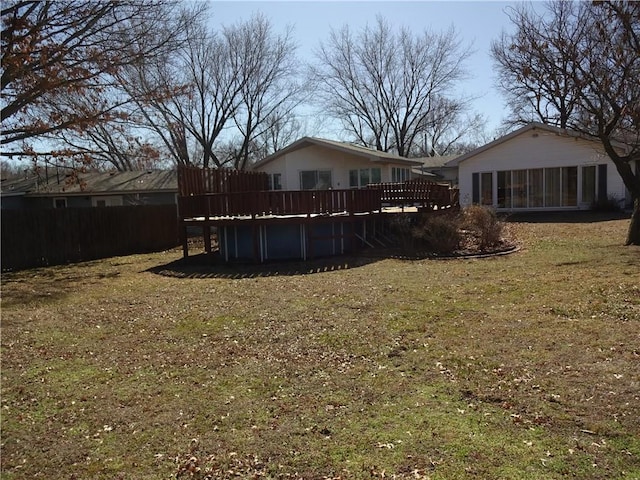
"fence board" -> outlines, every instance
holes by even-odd
[[[266,173],[222,168],[210,168],[204,169],[199,167],[185,166],[178,166],[178,184],[180,196],[200,195],[208,193],[228,193],[262,191],[268,189],[268,177]]]
[[[1,265],[3,271],[62,264],[128,254],[156,251],[177,246],[179,241],[177,211],[175,205],[158,205],[154,206],[131,206],[96,208],[39,209],[27,210],[3,210],[1,221]]]

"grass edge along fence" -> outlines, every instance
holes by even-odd
[[[113,256],[158,251],[179,245],[177,210],[175,205],[151,205],[147,206],[129,206],[94,208],[76,208],[33,210],[3,210],[1,221],[1,261],[2,271],[7,271],[91,260]]]

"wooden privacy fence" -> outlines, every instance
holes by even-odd
[[[381,190],[381,200],[383,204],[402,206],[407,205],[418,205],[432,209],[436,208],[441,209],[455,207],[459,207],[459,191],[446,185],[436,183],[419,179],[415,179],[400,183],[386,183],[372,184],[368,185],[369,189]]]
[[[380,190],[372,189],[366,189],[350,190],[260,191],[237,193],[226,193],[195,195],[184,197],[179,197],[179,209],[181,218],[251,216],[251,217],[271,215],[320,215],[345,213],[349,214],[374,212],[381,210],[381,203]]]
[[[188,166],[178,166],[178,188],[180,196],[200,195],[210,193],[224,193],[243,192],[268,190],[268,175],[263,172],[257,172],[218,168],[213,169]]]
[[[1,214],[1,259],[3,271],[83,261],[119,255],[156,251],[174,247],[180,244],[179,237],[176,205],[158,205],[156,206],[126,206],[120,207],[17,210],[3,210]]]

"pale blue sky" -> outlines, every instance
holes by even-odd
[[[338,29],[347,23],[354,31],[374,22],[376,15],[380,14],[394,27],[405,26],[418,33],[428,29],[435,32],[445,31],[453,24],[464,45],[472,44],[473,54],[466,63],[470,78],[459,85],[465,95],[479,97],[474,103],[473,109],[487,118],[487,133],[491,134],[499,125],[505,114],[503,97],[496,91],[494,68],[490,55],[490,42],[499,37],[503,29],[509,32],[512,28],[504,9],[518,2],[492,1],[408,1],[402,2],[380,1],[264,1],[215,1],[210,3],[213,28],[246,20],[254,13],[261,12],[267,16],[277,32],[282,32],[288,24],[294,27],[293,35],[299,46],[298,53],[303,60],[311,60],[318,43],[327,39],[331,28]],[[320,136],[337,137],[331,131],[307,133]]]

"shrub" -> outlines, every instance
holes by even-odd
[[[601,212],[617,212],[621,211],[620,202],[618,198],[614,196],[609,196],[605,198],[599,198],[591,203],[590,208],[592,211]]]
[[[503,224],[500,222],[494,209],[484,206],[476,205],[472,205],[464,209],[463,214],[462,228],[473,233],[479,243],[480,249],[484,249],[498,245],[501,242],[503,230]]]
[[[420,225],[414,228],[413,235],[416,239],[420,241],[422,247],[431,252],[438,253],[452,253],[458,249],[460,245],[462,237],[460,231],[460,222],[458,216],[450,215],[428,215]]]

